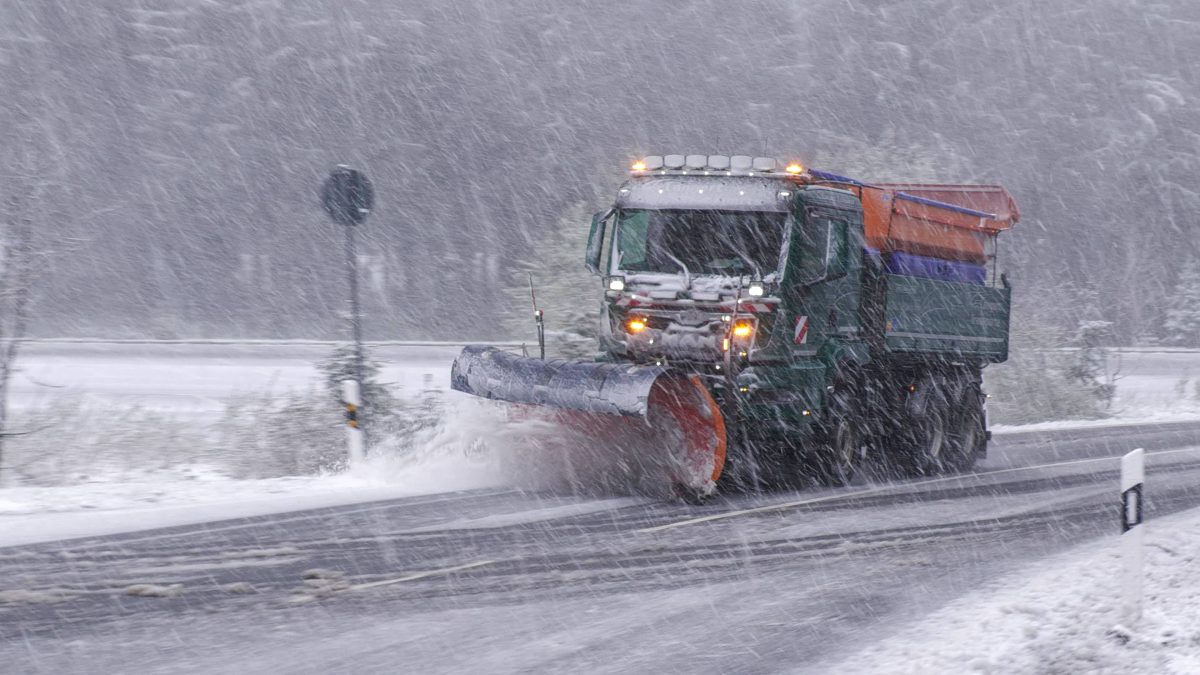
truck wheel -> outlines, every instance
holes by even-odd
[[[949,441],[949,454],[945,457],[944,470],[957,472],[970,470],[974,465],[979,455],[979,451],[985,441],[985,431],[983,423],[983,414],[976,395],[969,394],[964,397],[954,429]]]
[[[823,477],[828,485],[839,487],[847,486],[851,483],[860,470],[867,455],[868,446],[864,435],[852,411],[848,411],[836,417],[823,449]]]
[[[933,475],[944,471],[949,454],[953,454],[951,437],[947,430],[947,420],[948,406],[940,402],[929,401],[925,414],[914,422],[911,428],[908,454],[912,475]]]

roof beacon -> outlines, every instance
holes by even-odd
[[[730,166],[730,159],[728,156],[718,155],[709,155],[707,161],[708,167],[714,170],[723,171],[728,170]]]
[[[753,171],[769,172],[774,171],[777,165],[777,161],[773,158],[761,157],[757,157],[753,159]]]

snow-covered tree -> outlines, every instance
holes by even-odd
[[[1112,322],[1100,320],[1086,320],[1080,322],[1072,342],[1075,349],[1073,362],[1067,372],[1069,378],[1085,388],[1099,402],[1106,408],[1110,407],[1116,391],[1116,381],[1119,369],[1119,358],[1114,365],[1110,356],[1109,346],[1112,340]]]
[[[0,215],[0,477],[3,477],[5,439],[10,433],[7,417],[7,397],[8,385],[15,368],[20,341],[25,335],[28,322],[29,299],[32,293],[33,271],[33,224],[29,217],[20,211],[20,200],[14,197],[7,200]]]
[[[1195,257],[1191,257],[1185,262],[1173,291],[1167,301],[1167,308],[1163,327],[1166,339],[1171,343],[1190,346],[1200,346],[1200,261]]]
[[[584,264],[584,253],[591,220],[588,203],[578,201],[565,210],[553,227],[544,229],[526,260],[516,265],[508,291],[507,331],[519,339],[527,339],[533,353],[536,342],[535,325],[529,287],[529,275],[532,275],[538,306],[544,311],[548,355],[563,357],[582,357],[595,353],[598,315],[601,304],[601,282],[587,270]]]

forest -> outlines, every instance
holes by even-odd
[[[1024,217],[999,252],[1016,289],[1015,335],[1031,326],[1065,337],[1100,321],[1115,344],[1200,343],[1200,273],[1194,236],[1200,169],[1200,65],[1186,56],[1200,51],[1200,4],[1190,2],[890,0],[795,3],[772,0],[575,4],[536,0],[427,3],[408,0],[163,0],[0,3],[0,237],[6,250],[29,258],[27,335],[115,338],[343,338],[345,293],[340,233],[318,207],[319,184],[333,164],[350,163],[372,176],[378,200],[361,244],[367,338],[377,340],[502,338],[514,335],[528,307],[528,272],[567,308],[589,307],[591,287],[579,259],[588,214],[607,205],[630,160],[645,152],[765,153],[865,179],[1003,183],[1017,196]],[[550,311],[548,323],[580,320]]]

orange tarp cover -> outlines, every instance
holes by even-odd
[[[991,237],[1012,227],[1019,220],[1019,212],[1014,199],[1003,187],[990,185],[874,184],[859,187],[863,207],[866,246],[882,251],[896,251],[951,260],[959,260],[982,264],[987,261],[986,245]],[[930,201],[946,203],[949,207],[928,203]]]

